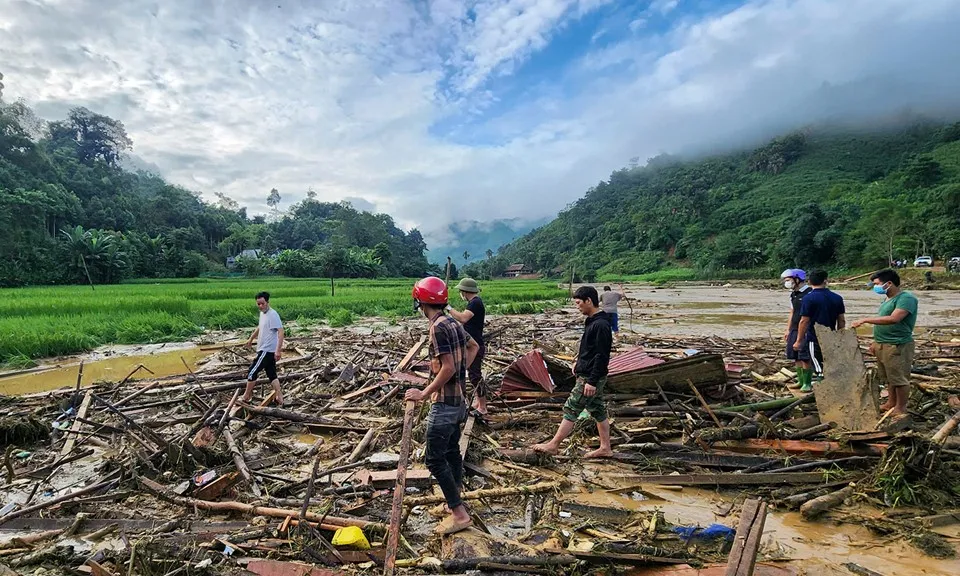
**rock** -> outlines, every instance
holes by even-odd
[[[385,452],[378,452],[371,455],[369,459],[369,462],[372,467],[379,469],[395,469],[398,467],[400,458],[398,454],[396,454]]]

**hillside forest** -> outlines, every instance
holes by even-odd
[[[913,117],[881,126],[859,127],[815,126],[779,137],[756,149],[716,155],[692,161],[664,155],[615,172],[561,212],[555,220],[532,231],[482,262],[465,268],[465,273],[482,276],[496,273],[512,263],[522,263],[549,275],[574,275],[585,280],[624,277],[675,268],[694,271],[699,278],[776,275],[785,267],[825,267],[834,271],[881,267],[896,259],[912,260],[919,255],[931,255],[939,262],[960,254],[960,123],[948,124]]]
[[[204,202],[198,193],[168,183],[155,173],[125,171],[122,158],[134,146],[121,122],[83,108],[73,108],[65,119],[49,122],[39,119],[24,102],[0,103],[0,286],[77,283],[109,284],[130,278],[186,277],[227,273],[227,259],[248,252],[230,264],[249,277],[271,272],[295,277],[335,277],[419,276],[429,272],[423,237],[417,229],[405,232],[397,227],[389,215],[356,211],[350,204],[320,202],[312,192],[282,213],[278,208],[281,198],[279,190],[263,191],[272,214],[251,217],[236,201],[220,193],[215,203]]]

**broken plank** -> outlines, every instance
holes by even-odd
[[[823,480],[823,474],[818,472],[799,472],[795,473],[768,473],[746,474],[730,474],[726,473],[710,474],[651,475],[647,476],[639,475],[640,481],[649,484],[677,485],[684,486],[707,485],[764,485],[787,484],[814,484]]]
[[[846,445],[836,442],[824,441],[762,439],[747,439],[736,441],[728,441],[719,445],[724,449],[736,452],[757,454],[772,451],[779,451],[794,454],[808,453],[813,454],[830,454],[840,456],[873,455],[884,455],[888,446],[884,444],[866,444]]]
[[[725,576],[753,576],[757,555],[759,551],[767,510],[767,503],[754,499],[748,499],[744,503],[741,513],[740,522],[736,535],[733,546],[729,555]]]
[[[65,456],[72,451],[77,441],[77,434],[80,430],[83,424],[82,419],[86,417],[92,398],[92,392],[88,391],[84,397],[70,430],[71,433],[66,440],[60,454],[61,456]]]
[[[460,440],[459,447],[462,459],[465,459],[468,449],[472,433],[476,420],[475,416],[471,415],[468,418],[462,432]]]
[[[377,488],[388,488],[396,484],[398,476],[398,470],[376,471],[360,470],[354,476],[360,481],[361,485],[368,485]],[[411,469],[406,472],[405,482],[407,486],[425,487],[430,485],[432,481],[430,471],[423,469]]]
[[[348,573],[338,570],[336,571],[323,568],[318,568],[310,564],[305,564],[297,562],[291,562],[275,560],[260,560],[259,559],[248,562],[245,570],[259,576],[343,576]]]

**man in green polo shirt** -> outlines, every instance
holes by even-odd
[[[893,408],[895,415],[906,414],[909,395],[909,377],[912,367],[915,345],[913,333],[917,318],[918,300],[912,293],[900,289],[901,280],[896,271],[888,269],[872,274],[873,292],[887,297],[880,306],[878,316],[854,321],[851,327],[856,328],[864,324],[872,324],[874,341],[869,351],[876,356],[880,378],[887,382],[888,399],[881,409],[885,412]]]

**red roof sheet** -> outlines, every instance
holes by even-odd
[[[642,347],[638,347],[613,357],[610,361],[608,367],[608,374],[619,374],[653,366],[663,364],[665,360],[651,356],[644,351]]]
[[[536,390],[542,389],[550,393],[554,391],[555,385],[542,354],[539,350],[532,350],[512,363],[508,368],[502,379],[501,392]]]

